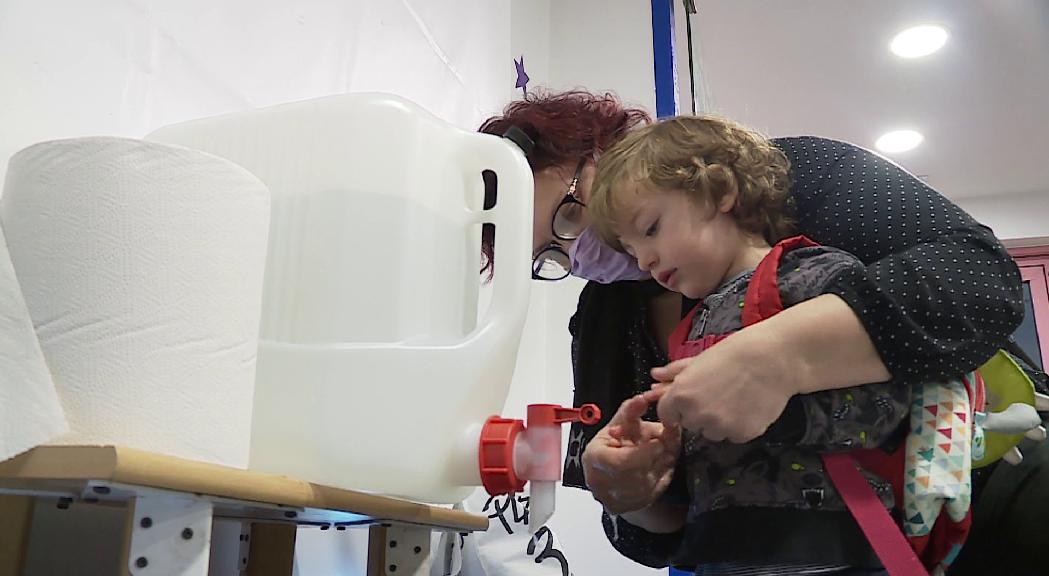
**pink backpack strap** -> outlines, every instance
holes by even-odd
[[[849,452],[821,454],[827,473],[883,565],[891,576],[928,576],[928,573],[902,532],[858,468],[857,461]],[[778,267],[783,254],[797,248],[819,246],[804,236],[797,236],[780,241],[758,266],[744,299],[743,325],[748,326],[774,315],[784,309],[778,287]]]
[[[929,576],[927,572],[899,527],[890,515],[866,479],[857,468],[856,460],[848,452],[826,453],[821,455],[826,471],[881,562],[891,576]]]
[[[749,326],[774,315],[783,310],[783,306],[778,285],[778,271],[780,260],[784,254],[798,248],[819,246],[804,236],[796,236],[779,241],[762,260],[756,268],[744,298],[744,306],[742,314],[742,323],[744,327]]]
[[[691,330],[693,321],[697,313],[702,308],[702,302],[700,302],[683,318],[675,328],[669,337],[668,342],[668,349],[671,361],[675,361],[689,355],[682,352],[685,350],[685,345],[688,340],[688,336]]]

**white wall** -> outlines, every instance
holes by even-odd
[[[584,87],[594,92],[615,91],[625,102],[654,111],[655,103],[650,2],[634,0],[572,0],[555,2],[551,6],[550,21],[550,87],[557,89]]]
[[[18,149],[44,139],[101,134],[138,137],[162,125],[193,118],[348,91],[386,91],[403,95],[456,124],[471,128],[506,101],[506,57],[509,52],[509,0],[443,0],[436,2],[361,0],[350,2],[319,0],[288,2],[277,0],[120,0],[0,0],[0,176],[5,172],[8,157]]]
[[[524,55],[526,70],[531,79],[529,89],[549,83],[551,60],[551,0],[511,0],[511,17],[510,50],[512,58],[517,59]],[[516,72],[511,66],[510,70],[515,79],[509,85],[511,89],[510,98],[520,97],[521,93],[515,86]]]
[[[1045,237],[1049,235],[1049,190],[1041,192],[1034,192],[1023,194],[999,195],[955,199],[958,204],[978,220],[991,227],[1001,240],[1010,240]]]

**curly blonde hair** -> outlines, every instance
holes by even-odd
[[[770,245],[788,236],[793,227],[789,189],[789,162],[784,154],[763,136],[733,121],[713,116],[682,116],[663,120],[633,131],[600,157],[588,204],[596,231],[605,242],[618,250],[623,250],[614,227],[624,193],[635,188],[626,184],[642,184],[658,190],[683,191],[706,206],[716,206],[727,192],[737,190],[737,199],[730,213],[742,229],[762,236]]]

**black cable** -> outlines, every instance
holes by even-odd
[[[683,0],[684,10],[685,8],[686,28],[690,87],[691,97],[691,106],[692,114],[696,115],[696,96],[694,74],[692,35],[691,22],[691,15],[697,13],[694,0]]]

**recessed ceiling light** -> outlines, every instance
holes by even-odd
[[[906,151],[914,148],[920,144],[923,140],[923,136],[918,132],[913,130],[897,130],[885,134],[878,138],[875,144],[876,148],[881,151],[887,153],[896,153]]]
[[[928,55],[943,47],[948,37],[947,31],[943,27],[932,25],[923,25],[906,29],[895,36],[890,45],[891,51],[902,58],[916,58]]]

